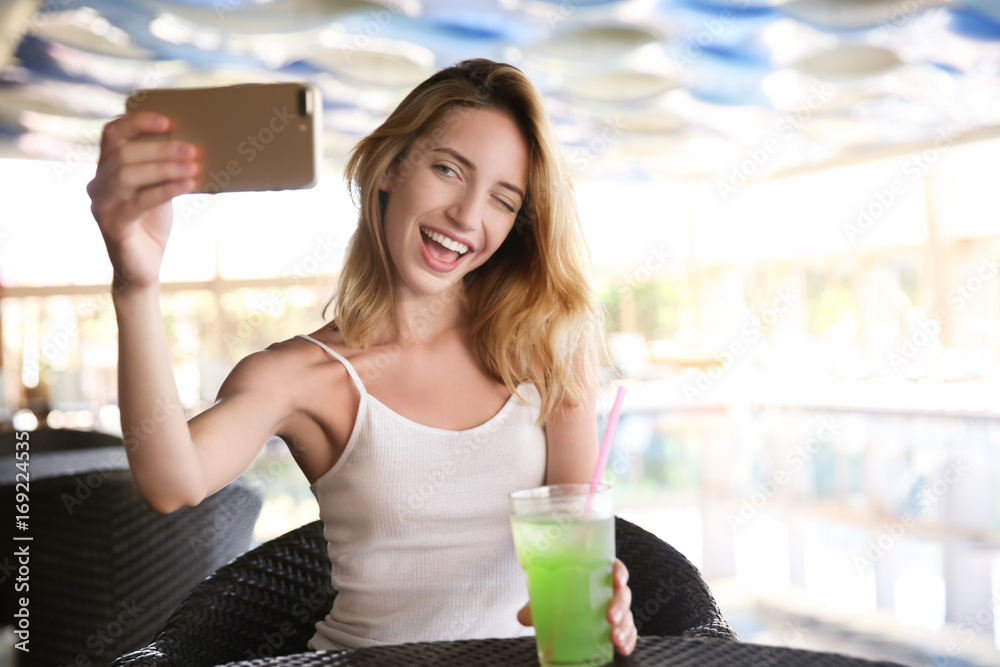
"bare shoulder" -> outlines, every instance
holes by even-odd
[[[295,388],[300,387],[313,375],[318,366],[326,366],[330,361],[334,361],[327,352],[314,343],[298,336],[269,344],[265,349],[249,354],[236,364],[220,389],[220,399],[225,394],[232,392],[251,391],[263,391],[269,393],[295,394]],[[310,336],[318,340],[317,335],[321,332],[315,332]],[[329,344],[335,340],[320,341]],[[331,338],[327,334],[323,338]]]
[[[256,390],[265,391],[269,390],[278,391],[283,390],[287,378],[294,377],[296,370],[300,369],[303,362],[301,352],[289,340],[269,345],[266,349],[251,353],[239,361],[233,368],[225,380],[220,390],[220,398],[229,393]]]
[[[286,387],[284,395],[276,400],[290,401],[288,408],[291,415],[281,423],[278,434],[289,446],[290,450],[309,481],[313,482],[333,466],[343,451],[354,427],[360,396],[345,366],[316,343],[301,337],[295,337],[271,345],[257,354],[267,359],[261,363],[277,368],[282,377],[273,381]],[[340,353],[349,353],[339,333],[328,328],[311,333],[309,337]],[[266,379],[268,370],[259,376]]]

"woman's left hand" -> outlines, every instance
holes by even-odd
[[[626,567],[620,560],[616,558],[613,565],[613,596],[608,609],[607,618],[611,626],[611,639],[620,654],[625,655],[631,654],[635,647],[637,638],[637,630],[634,624],[633,614],[630,610],[632,595],[627,583],[629,575]],[[518,619],[524,626],[532,626],[531,608],[526,604],[517,614]]]
[[[632,598],[631,591],[627,584],[629,576],[628,571],[623,562],[616,558],[614,562],[613,573],[613,596],[608,611],[607,618],[612,627],[611,634],[612,641],[621,655],[630,655],[635,647],[637,639],[637,632],[630,606]]]

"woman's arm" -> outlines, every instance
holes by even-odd
[[[267,351],[252,354],[236,365],[221,387],[214,405],[188,421],[180,404],[156,294],[130,294],[114,299],[119,325],[119,403],[127,454],[136,487],[152,508],[162,512],[171,512],[183,506],[194,506],[229,483],[245,471],[270,436],[279,431],[283,422],[294,409],[288,391],[281,390],[288,378],[295,375],[287,367],[290,354]]]
[[[172,197],[193,191],[199,166],[197,148],[174,140],[147,141],[169,130],[170,120],[159,114],[139,113],[125,115],[105,125],[96,175],[86,188],[92,200],[91,210],[103,236],[114,271],[113,299],[119,330],[118,392],[123,438],[136,487],[151,507],[165,513],[186,505],[194,505],[236,477],[249,463],[289,408],[279,391],[272,389],[273,364],[250,361],[240,365],[223,387],[217,405],[188,424],[178,395],[159,305],[159,272],[172,224]]]
[[[590,395],[586,401],[573,406],[565,400],[561,407],[552,413],[546,423],[547,459],[546,484],[577,483],[590,482],[597,461],[598,451],[596,412],[596,396]]]

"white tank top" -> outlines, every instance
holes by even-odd
[[[355,369],[345,358],[311,336],[300,336],[320,346],[346,367],[361,396],[353,431],[338,461],[310,487],[318,502],[332,568],[331,583],[339,592],[327,617],[318,623],[308,647],[315,650],[351,648],[419,641],[509,637],[533,633],[516,621],[516,612],[528,601],[527,588],[514,551],[508,510],[508,493],[543,484],[546,467],[545,430],[535,424],[539,414],[539,396],[533,384],[522,385],[517,391],[533,405],[512,397],[494,417],[480,425],[460,432],[431,427],[406,419],[368,394]]]

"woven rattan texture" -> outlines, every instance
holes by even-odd
[[[315,631],[314,625],[328,613],[336,594],[330,586],[330,566],[321,522],[315,521],[274,539],[243,555],[202,582],[180,606],[150,646],[119,658],[114,665],[197,667],[214,665],[242,658],[289,654],[305,651],[307,642]]]
[[[681,553],[654,535],[618,517],[616,521],[616,541],[617,555],[629,569],[629,583],[633,596],[631,608],[639,635],[655,635],[716,638],[737,641],[736,635],[724,620],[721,612],[708,587],[697,568]]]
[[[263,545],[226,566],[194,590],[150,646],[118,659],[116,666],[206,667],[241,659],[286,655],[303,652],[316,624],[330,609],[335,593],[330,587],[330,567],[321,522],[317,521],[294,530]],[[630,584],[633,594],[632,609],[640,635],[662,634],[707,637],[736,640],[697,569],[681,554],[654,535],[620,518],[616,522],[617,552],[630,571]]]
[[[116,655],[148,644],[187,593],[210,573],[247,548],[261,504],[259,495],[242,482],[234,483],[196,506],[165,515],[150,510],[134,488],[129,471],[105,469],[83,474],[45,479],[31,483],[30,549],[31,557],[30,602],[31,624],[30,665],[110,665]]]
[[[314,652],[278,658],[233,662],[228,667],[414,667],[522,667],[537,666],[534,638],[530,637],[502,640],[480,640],[397,645],[347,651],[332,651]],[[656,666],[687,667],[728,667],[765,665],[772,667],[899,667],[887,662],[874,662],[840,655],[725,641],[654,636],[640,638],[635,652],[629,657],[616,656],[614,664],[639,667]]]

